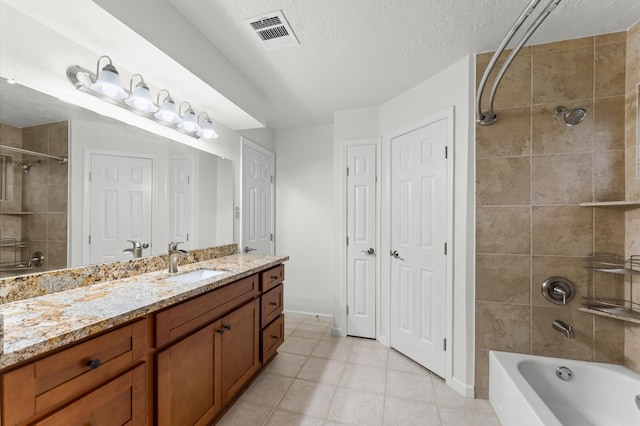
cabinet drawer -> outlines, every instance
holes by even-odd
[[[261,326],[264,327],[283,312],[283,285],[280,284],[261,296]]]
[[[275,353],[277,349],[284,341],[284,315],[280,315],[277,319],[273,321],[270,325],[263,330],[261,334],[261,344],[262,358],[263,363],[269,360]]]
[[[156,347],[160,347],[176,339],[187,335],[201,327],[219,318],[248,301],[258,296],[259,292],[258,281],[258,273],[248,277],[229,284],[177,305],[156,314]]]
[[[3,413],[2,424],[9,425],[19,424],[37,415],[42,414],[74,399],[123,371],[147,353],[147,321],[144,319],[79,344],[10,372],[2,376],[2,393]]]
[[[146,417],[146,366],[143,364],[118,377],[62,409],[36,423],[36,425],[47,426],[88,424],[93,425],[143,425],[148,424]]]
[[[281,264],[275,267],[269,269],[260,273],[261,292],[265,292],[276,286],[284,281],[284,265]]]

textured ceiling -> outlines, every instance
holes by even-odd
[[[333,122],[333,111],[376,106],[429,78],[466,55],[494,50],[529,0],[246,0],[167,0],[199,29],[236,67],[258,86],[268,97],[267,125],[276,128],[328,123]],[[529,44],[534,44],[626,30],[640,18],[640,0],[564,0],[539,29]],[[245,19],[282,9],[300,42],[300,46],[276,50],[265,50],[246,27]],[[539,10],[548,2],[542,0]]]

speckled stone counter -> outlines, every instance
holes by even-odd
[[[135,319],[266,269],[288,260],[288,256],[246,255],[231,255],[214,259],[182,266],[177,274],[170,274],[165,271],[152,272],[112,281],[103,282],[0,305],[0,315],[4,318],[3,352],[0,356],[0,369],[4,369],[37,356]],[[227,271],[210,279],[187,284],[168,281],[169,277],[204,268]]]

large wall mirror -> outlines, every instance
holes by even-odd
[[[183,241],[185,250],[234,243],[233,197],[234,167],[233,162],[88,111],[25,87],[0,80],[0,155],[2,159],[0,185],[0,278],[69,267],[166,253],[169,241]],[[56,161],[63,156],[68,158],[67,164]],[[26,151],[2,149],[4,145]],[[133,250],[136,246],[128,240],[140,243],[139,250]]]

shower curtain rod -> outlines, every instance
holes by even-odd
[[[550,0],[543,10],[529,27],[520,41],[512,51],[500,69],[494,82],[490,95],[488,110],[485,114],[482,110],[481,104],[484,87],[490,74],[503,51],[524,22],[533,12],[541,0],[532,0],[530,2],[517,19],[492,57],[482,77],[478,90],[476,101],[476,120],[478,124],[487,126],[495,123],[497,117],[493,110],[494,99],[498,86],[507,70],[516,56],[524,45],[546,18],[556,7],[562,0]]]
[[[61,157],[40,153],[20,148],[13,147],[0,144],[0,149],[4,149],[10,151],[41,157],[53,159],[57,161],[61,164],[67,164],[69,159],[65,156],[59,156]]]

